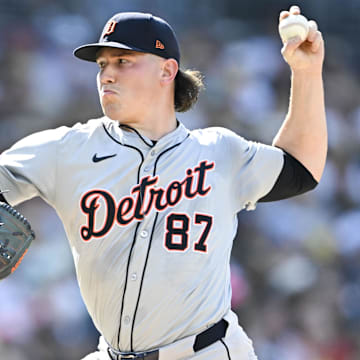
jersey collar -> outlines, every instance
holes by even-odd
[[[189,134],[189,130],[178,120],[178,125],[176,129],[169,133],[164,136],[160,139],[154,144],[151,139],[145,136],[140,134],[137,130],[131,127],[124,125],[119,125],[119,123],[104,116],[103,122],[110,135],[118,142],[124,145],[130,145],[135,147],[141,150],[147,151],[151,149],[163,149],[175,144],[180,143],[186,139]]]

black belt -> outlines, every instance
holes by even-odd
[[[108,354],[111,360],[124,360],[139,359],[154,360],[158,360],[159,358],[159,352],[158,350],[147,352],[137,353],[131,352],[127,353],[125,352],[121,352],[121,354],[116,354],[109,346],[108,350]]]
[[[196,352],[201,350],[214,343],[224,337],[228,326],[228,322],[223,319],[220,321],[201,333],[196,336],[194,341],[193,350]],[[113,350],[109,346],[108,352],[110,359],[115,360],[143,359],[146,360],[159,360],[159,350],[152,351],[139,353],[135,352],[122,352],[118,354]]]

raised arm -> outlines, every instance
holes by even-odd
[[[318,30],[316,22],[311,20],[309,23],[310,27],[309,33],[307,39],[303,42],[298,38],[292,39],[285,43],[282,50],[283,57],[290,67],[291,71],[291,86],[289,110],[283,124],[274,139],[273,145],[283,149],[293,156],[305,166],[313,176],[316,181],[320,181],[325,164],[327,151],[327,132],[322,74],[322,69],[324,58],[324,42],[321,34]],[[300,14],[300,8],[296,6],[292,6],[289,11],[283,11],[280,15],[280,22],[287,17],[291,13],[296,14]]]

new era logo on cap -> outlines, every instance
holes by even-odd
[[[156,47],[158,49],[164,50],[165,48],[164,44],[159,40],[156,40],[155,48]]]

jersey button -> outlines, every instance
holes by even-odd
[[[137,273],[132,273],[131,275],[131,279],[132,281],[136,281],[137,279]]]
[[[146,166],[144,169],[145,172],[149,172],[150,171],[150,167]]]
[[[127,326],[130,322],[130,316],[125,316],[124,321],[124,322]]]
[[[142,230],[140,234],[140,235],[142,238],[146,238],[148,235],[148,231],[144,230]]]
[[[155,156],[156,153],[153,149],[151,152],[151,156]]]

